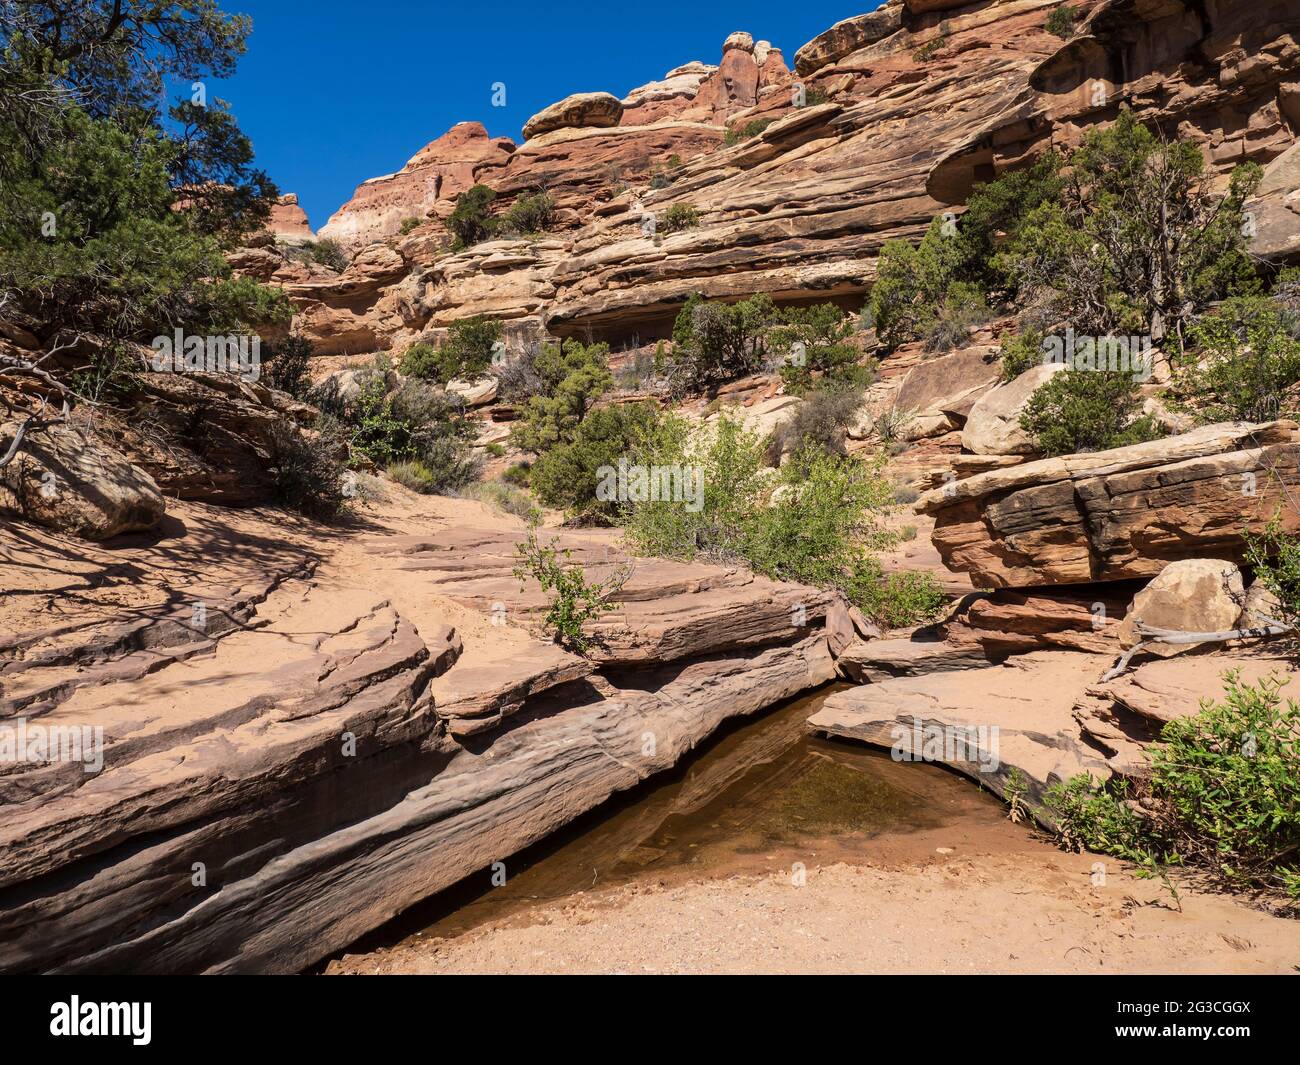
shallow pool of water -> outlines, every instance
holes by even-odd
[[[708,876],[761,875],[802,861],[806,866],[867,860],[913,860],[936,851],[936,836],[955,847],[1007,831],[1002,805],[961,777],[932,765],[893,762],[886,751],[810,736],[805,723],[836,685],[758,716],[729,724],[675,767],[612,799],[545,840],[507,860],[505,884],[494,886],[492,870],[484,870],[423,902],[346,950],[353,953],[391,947],[412,937],[452,937],[483,923],[522,913],[538,903],[641,880],[663,883]]]

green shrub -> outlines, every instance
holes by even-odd
[[[432,494],[435,489],[435,479],[433,473],[420,460],[408,460],[391,464],[387,468],[388,476],[398,483],[415,492],[422,494]]]
[[[1200,319],[1188,330],[1188,353],[1180,361],[1177,390],[1195,406],[1200,419],[1209,423],[1228,420],[1271,421],[1290,414],[1295,408],[1293,391],[1300,380],[1300,318],[1266,297],[1233,298],[1214,312]]]
[[[504,334],[501,322],[482,315],[477,315],[453,323],[449,328],[447,337],[437,350],[427,343],[416,344],[406,350],[399,368],[403,375],[436,382],[445,385],[457,378],[471,380],[482,375],[492,364],[495,347]]]
[[[676,320],[673,333],[674,347],[666,369],[671,389],[679,394],[704,391],[713,386],[758,371],[763,365],[768,354],[767,333],[769,327],[778,321],[777,311],[769,296],[760,294],[732,304],[706,301],[701,294],[693,294],[685,303]]]
[[[645,464],[699,470],[703,505],[697,510],[669,500],[631,502],[625,512],[627,541],[638,553],[691,560],[700,557],[733,563],[743,562],[761,575],[841,590],[851,601],[873,612],[884,601],[881,586],[885,582],[875,556],[899,541],[885,526],[893,486],[882,476],[883,457],[869,462],[828,454],[814,446],[802,448],[778,473],[767,467],[764,456],[769,442],[724,415],[713,425],[692,428],[683,418],[670,414],[662,417],[645,452]]]
[[[490,211],[490,206],[496,197],[496,192],[486,185],[477,184],[457,196],[456,204],[445,225],[453,236],[452,250],[463,250],[488,239],[494,234],[497,224]]]
[[[612,386],[613,381],[607,365],[608,345],[602,344],[585,345],[573,338],[568,338],[560,345],[546,345],[531,359],[531,371],[536,376],[538,392],[528,398],[522,409],[521,418],[512,431],[512,443],[519,449],[540,455],[559,445],[570,443],[591,405]]]
[[[870,369],[857,365],[861,354],[850,341],[856,331],[856,320],[834,304],[826,303],[804,308],[788,308],[779,312],[777,325],[770,327],[766,341],[767,349],[782,360],[781,373],[788,392],[799,394],[813,387],[815,374],[821,378],[821,387],[859,391],[869,383],[872,373]]]
[[[274,476],[276,498],[287,506],[309,517],[324,521],[336,521],[350,514],[350,503],[345,493],[344,482],[346,471],[336,456],[346,445],[346,438],[334,429],[307,434],[291,424],[277,420],[272,423],[268,436],[269,463]]]
[[[1271,676],[1253,686],[1242,684],[1238,673],[1227,673],[1222,701],[1204,700],[1198,715],[1173,719],[1162,729],[1161,744],[1150,750],[1151,773],[1132,803],[1125,785],[1098,786],[1087,776],[1053,787],[1045,797],[1065,842],[1133,860],[1150,869],[1162,863],[1185,863],[1208,869],[1230,886],[1281,892],[1300,902],[1300,705],[1280,697],[1281,681]]]
[[[513,464],[500,477],[505,483],[522,488],[529,488],[531,484],[531,464],[524,462]]]
[[[865,613],[885,629],[908,628],[932,621],[940,614],[948,599],[937,579],[931,572],[911,571],[878,576],[876,580],[867,583],[860,604]]]
[[[913,60],[918,63],[926,63],[940,52],[945,46],[947,42],[947,34],[942,34],[913,52]]]
[[[406,236],[422,224],[423,219],[418,217],[409,217],[402,220],[399,229],[400,235]]]
[[[269,345],[265,353],[264,382],[270,386],[286,393],[301,401],[306,399],[311,389],[309,372],[310,360],[314,355],[314,346],[310,340],[300,334],[292,334],[282,341]]]
[[[1263,533],[1257,536],[1247,531],[1243,534],[1247,547],[1247,560],[1253,569],[1257,580],[1278,599],[1280,617],[1273,619],[1294,625],[1300,623],[1300,542],[1283,531],[1279,515],[1275,516]]]
[[[1044,337],[1041,331],[1034,329],[1027,329],[1014,337],[1003,339],[1000,358],[1002,383],[1008,383],[1036,365],[1041,365],[1044,361],[1043,341]]]
[[[618,500],[599,500],[597,492],[601,469],[617,467],[621,459],[633,464],[653,432],[657,416],[657,407],[652,401],[603,408],[590,412],[578,427],[571,442],[559,445],[542,454],[530,470],[530,484],[542,503],[594,521],[612,522],[617,518],[621,505]]]
[[[774,119],[756,119],[748,122],[740,129],[728,129],[724,137],[724,143],[728,146],[732,146],[760,135],[773,123]]]
[[[659,228],[662,233],[673,233],[699,227],[700,222],[699,213],[692,205],[683,203],[675,203],[668,207]]]
[[[553,227],[556,206],[555,201],[548,193],[540,192],[520,196],[501,217],[498,224],[501,228],[519,235],[533,235],[545,232]]]
[[[818,389],[809,394],[791,419],[780,426],[772,435],[768,451],[768,460],[772,466],[779,465],[780,457],[788,453],[793,454],[811,448],[826,454],[844,456],[847,431],[856,421],[862,402],[862,392],[853,390],[836,391],[825,389]]]
[[[1067,4],[1065,4],[1052,10],[1049,14],[1044,27],[1048,32],[1066,40],[1071,39],[1077,33],[1076,26],[1077,14],[1074,8]]]
[[[1055,374],[1031,396],[1021,416],[1020,425],[1034,440],[1037,450],[1045,456],[1101,451],[1160,438],[1165,433],[1151,417],[1141,414],[1142,396],[1132,375],[1116,371],[1089,371],[1070,368]]]
[[[502,481],[493,481],[469,486],[463,494],[468,498],[474,499],[496,509],[519,518],[531,527],[539,524],[542,517],[541,511],[525,491]]]
[[[972,329],[989,321],[992,315],[986,295],[977,284],[966,282],[953,282],[935,308],[933,316],[921,326],[919,333],[931,353],[946,352],[965,343]]]
[[[521,582],[521,592],[530,577],[538,582],[548,598],[548,608],[543,620],[543,627],[558,644],[584,655],[594,642],[583,630],[583,626],[610,613],[610,598],[620,590],[630,571],[626,569],[617,570],[600,583],[589,584],[581,567],[567,564],[572,555],[568,549],[556,550],[554,540],[548,545],[540,545],[536,532],[530,532],[527,539],[516,547],[518,563],[513,573]]]
[[[324,266],[336,272],[343,272],[350,264],[350,257],[341,245],[335,240],[327,238],[304,244],[303,247],[311,261]]]

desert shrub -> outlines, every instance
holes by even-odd
[[[945,352],[965,343],[972,329],[989,321],[992,315],[986,295],[978,285],[967,282],[953,282],[935,308],[932,317],[921,326],[919,333],[931,353]]]
[[[1077,331],[1095,336],[1180,334],[1184,322],[1218,299],[1258,292],[1259,280],[1248,254],[1244,205],[1259,185],[1262,172],[1256,164],[1244,164],[1231,173],[1226,194],[1221,193],[1199,145],[1189,141],[1166,143],[1125,110],[1111,126],[1090,132],[1069,159],[1060,193],[1027,213],[1013,240],[1006,241],[992,260],[1022,296],[1048,306],[1057,320],[1070,322]]]
[[[1047,456],[1106,450],[1160,438],[1165,433],[1150,416],[1141,414],[1142,398],[1137,383],[1130,374],[1114,371],[1089,371],[1070,368],[1055,374],[1031,396],[1021,416],[1020,425],[1034,439],[1038,452]]]
[[[617,499],[598,499],[599,471],[603,468],[616,468],[621,459],[634,464],[654,431],[658,408],[651,401],[603,408],[590,412],[577,428],[570,443],[558,445],[542,454],[530,470],[530,485],[542,502],[594,521],[612,522],[617,518],[621,504]]]
[[[1207,422],[1235,420],[1270,421],[1288,414],[1294,409],[1293,391],[1300,380],[1300,317],[1267,297],[1244,297],[1229,300],[1218,309],[1198,320],[1188,331],[1187,352],[1180,360],[1177,390],[1197,409],[1198,417]]]
[[[697,209],[690,204],[682,203],[675,203],[668,207],[659,226],[659,230],[664,233],[673,233],[699,227],[700,219]]]
[[[1074,8],[1066,3],[1050,11],[1045,24],[1045,30],[1065,40],[1071,39],[1077,32],[1076,27],[1077,13]]]
[[[548,608],[541,624],[556,642],[577,653],[586,653],[594,641],[583,632],[583,625],[598,620],[611,610],[610,601],[625,582],[629,573],[627,569],[616,570],[600,583],[588,583],[581,566],[568,564],[572,553],[566,549],[556,550],[554,541],[547,545],[540,544],[536,532],[530,532],[527,539],[516,547],[517,565],[513,573],[521,582],[521,591],[529,577],[537,581],[548,598]]]
[[[493,367],[498,380],[498,395],[502,400],[518,402],[540,393],[545,385],[535,365],[542,354],[543,344],[529,343],[522,350],[513,353]]]
[[[346,516],[351,510],[344,486],[345,469],[336,456],[346,445],[346,437],[333,428],[306,434],[290,423],[276,420],[268,432],[269,463],[274,477],[276,498],[290,508],[316,520],[335,521]]]
[[[477,184],[457,196],[455,207],[445,224],[453,236],[452,250],[463,250],[490,238],[494,232],[498,221],[491,216],[490,206],[496,197],[496,192],[486,185]]]
[[[1034,366],[1043,364],[1043,334],[1035,329],[1029,329],[1019,333],[1014,337],[1004,339],[1001,347],[1000,362],[1002,383],[1009,383]]]
[[[947,42],[947,35],[942,33],[941,35],[933,39],[925,45],[913,51],[913,59],[918,63],[925,63],[936,56],[944,47]]]
[[[469,486],[462,494],[468,498],[474,499],[503,512],[519,518],[530,526],[539,525],[543,514],[527,493],[516,486],[500,481],[490,481]]]
[[[875,579],[865,582],[860,605],[865,613],[885,629],[906,628],[924,624],[936,618],[948,600],[937,578],[931,573],[920,571],[910,571],[888,574],[873,574]]]
[[[925,237],[916,247],[904,240],[887,241],[881,250],[870,305],[870,314],[880,340],[891,347],[921,336],[924,327],[935,319],[938,306],[957,277],[962,261],[962,251],[950,221],[935,219]]]
[[[298,334],[292,334],[283,340],[267,346],[264,357],[265,361],[263,379],[269,386],[285,392],[299,400],[305,400],[312,389],[309,374],[310,359],[314,356],[314,346],[308,338]]]
[[[540,234],[548,230],[553,226],[556,206],[554,198],[544,191],[520,196],[500,218],[498,225],[508,231],[522,235]]]
[[[402,220],[399,229],[400,235],[406,236],[422,224],[423,219],[416,217],[409,217]]]
[[[809,394],[791,419],[784,423],[773,433],[768,449],[768,461],[775,466],[783,455],[796,453],[811,448],[825,454],[844,456],[847,431],[855,423],[862,401],[862,392],[853,390],[837,391],[818,389]]]
[[[350,258],[342,246],[335,240],[327,238],[322,239],[304,244],[303,248],[310,260],[337,272],[343,272],[350,264]]]
[[[531,464],[526,462],[519,462],[508,467],[501,476],[501,480],[508,484],[522,488],[529,488],[531,484]]]
[[[531,360],[531,369],[538,379],[538,391],[529,397],[522,408],[520,419],[512,431],[512,443],[520,449],[539,456],[554,447],[570,442],[591,405],[612,386],[613,381],[607,365],[608,345],[602,344],[585,345],[572,337],[557,345],[545,345]]]
[[[763,366],[767,355],[767,329],[778,320],[776,309],[770,297],[760,294],[732,304],[706,301],[700,294],[693,294],[685,303],[676,320],[673,333],[674,346],[666,369],[672,389],[679,393],[699,392],[721,383],[755,372]]]
[[[871,370],[858,366],[859,352],[850,341],[856,331],[856,320],[834,304],[826,303],[810,307],[784,309],[777,315],[778,323],[769,329],[766,344],[768,351],[781,362],[781,373],[788,391],[798,394],[813,387],[814,375],[822,379],[822,386],[861,390],[869,381]]]
[[[1229,672],[1221,701],[1203,700],[1199,714],[1174,719],[1162,729],[1160,745],[1150,749],[1150,778],[1139,786],[1138,801],[1130,804],[1127,786],[1097,786],[1086,776],[1052,788],[1045,797],[1067,843],[1122,856],[1150,868],[1160,863],[1182,863],[1208,869],[1230,886],[1263,889],[1300,899],[1300,705],[1281,698],[1282,681],[1268,676],[1254,686],[1243,684],[1238,673]]]
[[[733,146],[742,142],[758,136],[773,123],[774,119],[756,119],[750,121],[739,129],[728,129],[724,137],[724,143],[728,146]]]
[[[423,380],[437,380],[439,375],[439,364],[437,350],[431,343],[422,342],[410,346],[404,353],[399,363],[399,371],[402,375]]]
[[[1247,560],[1254,569],[1256,579],[1278,599],[1280,617],[1273,619],[1294,625],[1300,623],[1300,541],[1283,531],[1279,514],[1272,519],[1262,534],[1254,535],[1248,531],[1243,534],[1247,547]]]
[[[387,469],[388,476],[398,483],[411,490],[423,494],[432,494],[434,490],[434,475],[420,460],[408,460],[390,464]]]
[[[321,409],[334,412],[350,430],[352,452],[384,468],[407,462],[418,462],[429,475],[430,491],[449,492],[473,481],[480,467],[469,446],[470,427],[465,423],[458,404],[418,380],[409,381],[392,393],[386,387],[386,364],[381,363],[361,377],[361,392],[352,402],[339,405],[325,402]]]
[[[482,315],[477,315],[453,323],[449,328],[447,337],[437,349],[426,343],[419,343],[406,350],[399,367],[403,375],[436,382],[445,385],[458,378],[471,380],[482,375],[492,364],[494,351],[504,332],[500,322]]]
[[[701,506],[696,510],[673,500],[632,501],[625,512],[627,542],[639,553],[691,560],[699,557],[746,564],[763,575],[841,590],[852,601],[873,612],[882,600],[882,577],[875,553],[895,545],[898,536],[885,528],[892,487],[882,474],[884,458],[869,462],[828,454],[813,446],[798,451],[778,474],[765,464],[767,441],[724,415],[711,425],[692,429],[684,419],[670,413],[661,419],[646,449],[646,464],[697,470],[702,488]]]

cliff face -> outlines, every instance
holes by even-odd
[[[728,38],[718,67],[690,63],[625,96],[616,126],[607,113],[570,97],[518,149],[465,123],[429,146],[397,175],[368,181],[321,232],[355,246],[384,238],[402,259],[401,278],[348,305],[352,326],[341,344],[332,317],[317,312],[307,326],[331,350],[364,351],[400,346],[475,312],[506,317],[516,334],[585,335],[616,341],[662,337],[689,292],[736,299],[761,291],[785,301],[838,299],[858,307],[871,287],[879,250],[888,239],[918,236],[936,215],[961,205],[975,184],[1022,165],[1046,149],[1076,144],[1086,129],[1130,108],[1171,135],[1195,139],[1222,173],[1243,160],[1271,163],[1292,145],[1300,119],[1300,0],[1246,5],[1209,0],[1083,0],[1078,35],[1067,43],[1043,29],[1056,0],[1017,0],[963,4],[942,0],[907,0],[842,22],[797,50],[793,74],[778,51],[739,32]],[[442,227],[436,221],[394,238],[403,218],[444,217],[457,193],[471,181],[488,184],[504,199],[543,188],[558,201],[558,229],[541,241],[497,241],[449,256]],[[1260,213],[1263,240],[1289,249],[1293,214],[1281,207]],[[657,225],[674,204],[689,204],[700,213],[699,227],[666,235]],[[723,132],[741,133],[757,119],[771,124],[727,147]]]

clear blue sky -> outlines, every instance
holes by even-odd
[[[591,0],[523,3],[512,0],[462,0],[456,3],[403,0],[224,0],[221,7],[253,16],[254,31],[237,76],[209,88],[229,103],[257,149],[258,162],[286,192],[295,192],[318,229],[364,179],[398,170],[413,154],[458,121],[479,120],[493,134],[519,139],[521,125],[539,109],[573,92],[604,90],[620,96],[689,60],[717,63],[724,38],[732,31],[745,30],[782,48],[788,64],[798,47],[839,20],[876,8],[876,0],[813,3],[785,0],[662,0],[653,6]],[[492,83],[506,83],[507,107],[491,106]]]

